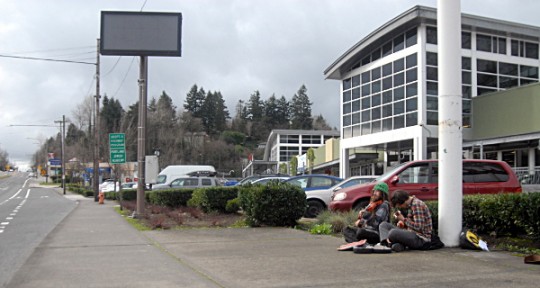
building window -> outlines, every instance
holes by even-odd
[[[299,135],[280,135],[280,143],[285,143],[298,144],[299,142]]]
[[[376,47],[372,50],[368,52],[368,55],[363,58],[359,61],[352,65],[349,71],[353,70],[387,56],[393,53],[398,52],[406,48],[417,44],[418,39],[417,34],[417,29],[416,27],[398,35],[391,40],[387,42],[380,46]],[[366,80],[362,79],[362,82],[366,82],[371,80]],[[344,84],[344,90],[347,89]],[[376,79],[380,77],[380,73]]]
[[[539,55],[539,45],[538,43],[534,43],[518,40],[511,40],[511,55],[514,56],[529,58],[534,59],[538,59]]]
[[[488,35],[481,34],[477,34],[476,39],[477,51],[482,51],[486,52],[502,54],[506,54],[506,39],[507,38]]]
[[[417,115],[418,103],[417,97],[418,92],[417,83],[418,79],[417,58],[417,54],[411,54],[405,57],[361,73],[352,77],[352,95],[343,97],[344,101],[343,106],[343,127],[344,139],[348,133],[352,137],[385,131],[385,129],[397,129],[410,126],[415,125],[413,119],[417,119]],[[359,99],[356,101],[355,84],[359,87]],[[398,116],[401,118],[395,121],[392,119]],[[405,118],[405,113],[412,114]],[[408,101],[402,101],[407,97]],[[359,80],[355,82],[356,76]]]
[[[471,38],[472,40],[471,33],[469,32],[462,32],[461,34],[462,48],[465,49],[471,49]]]
[[[437,28],[432,26],[426,26],[426,42],[429,44],[437,44]]]

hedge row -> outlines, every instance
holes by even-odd
[[[266,185],[250,185],[239,188],[239,204],[245,213],[247,224],[251,226],[265,225],[274,226],[295,226],[297,221],[303,216],[307,207],[306,194],[300,187],[285,183],[270,183]]]
[[[238,187],[210,187],[208,188],[199,188],[194,191],[192,197],[188,202],[188,205],[200,208],[206,212],[212,211],[225,212],[237,212],[235,211],[227,211],[227,203],[233,199],[237,198],[238,194]]]
[[[540,239],[540,192],[537,193],[500,194],[484,195],[468,195],[463,197],[463,226],[475,230],[479,233],[486,234],[495,233],[498,235],[511,235],[513,236],[526,234]],[[434,228],[438,227],[438,201],[426,201],[432,213]]]

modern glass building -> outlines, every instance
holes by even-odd
[[[437,65],[437,14],[434,8],[415,6],[377,29],[349,49],[324,71],[326,78],[341,81],[340,99],[341,107],[341,146],[340,159],[347,159],[351,149],[360,148],[370,148],[376,151],[385,151],[385,164],[390,165],[409,160],[436,158],[438,149],[438,70],[444,68]],[[539,57],[540,27],[526,25],[471,15],[462,14],[462,41],[461,45],[462,65],[462,101],[463,138],[465,142],[474,140],[473,130],[472,99],[480,95],[538,82],[540,62]],[[340,177],[349,176],[349,163],[345,160],[340,163]]]

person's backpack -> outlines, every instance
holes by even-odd
[[[459,244],[461,248],[465,249],[476,250],[482,250],[489,251],[487,245],[487,243],[480,238],[477,234],[472,231],[468,229],[464,228],[460,234],[459,240]]]
[[[358,241],[357,236],[357,228],[348,226],[343,229],[343,233],[344,239],[347,243],[350,243]]]
[[[431,241],[429,242],[424,243],[422,250],[434,250],[439,249],[444,247],[445,245],[438,236],[434,233],[432,233],[431,237]]]

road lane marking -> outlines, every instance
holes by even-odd
[[[29,196],[31,189],[28,189],[26,194],[25,198],[26,200]]]
[[[9,224],[9,222],[1,222],[0,225],[4,226]]]

